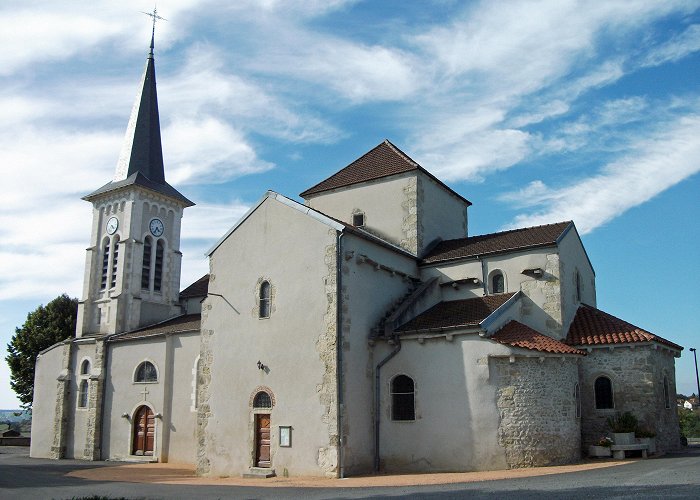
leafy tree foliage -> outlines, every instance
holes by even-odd
[[[681,434],[686,437],[700,437],[700,416],[697,410],[695,411],[684,408],[678,408],[678,411]]]
[[[78,300],[63,294],[54,299],[45,306],[41,305],[35,310],[27,315],[27,319],[21,328],[15,328],[15,333],[8,345],[8,355],[6,359],[11,370],[10,385],[25,408],[30,407],[33,399],[35,363],[39,352],[63,340],[75,335]]]

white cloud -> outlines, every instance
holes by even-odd
[[[220,183],[248,174],[261,172],[274,168],[271,163],[260,160],[253,149],[246,141],[243,135],[228,124],[212,117],[205,116],[198,120],[174,120],[162,132],[164,149],[168,165],[168,181],[175,184],[197,184]]]
[[[700,24],[693,24],[687,28],[684,32],[676,36],[650,51],[644,58],[642,62],[642,66],[657,66],[669,62],[676,62],[694,52],[700,50]]]
[[[525,205],[543,205],[543,210],[534,213],[522,214],[516,217],[512,227],[528,226],[573,219],[581,233],[587,233],[613,219],[632,207],[642,204],[666,189],[700,171],[700,137],[697,132],[700,128],[700,115],[693,114],[680,117],[647,137],[641,137],[629,146],[627,154],[608,164],[595,176],[583,179],[568,186],[556,189],[548,188],[539,181],[531,184],[524,190],[506,195],[506,199]]]

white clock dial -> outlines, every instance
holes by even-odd
[[[162,235],[164,231],[164,225],[163,223],[160,219],[156,218],[150,221],[149,227],[150,231],[154,236],[158,237]]]
[[[107,222],[106,226],[106,230],[109,235],[110,235],[114,234],[117,230],[119,225],[119,221],[117,217],[111,217]]]

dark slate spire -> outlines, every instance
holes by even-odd
[[[114,177],[112,181],[84,198],[88,200],[99,194],[129,185],[136,184],[146,188],[177,199],[189,207],[194,204],[165,181],[163,157],[160,130],[154,57],[154,34],[152,34],[150,49],[141,87],[136,99],[127,128],[121,152]]]

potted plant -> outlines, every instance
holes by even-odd
[[[612,439],[604,436],[599,439],[594,445],[590,445],[588,453],[589,457],[611,457],[612,453],[610,448],[613,443]]]
[[[638,426],[638,419],[630,412],[625,412],[620,415],[613,416],[608,418],[608,424],[613,432],[613,437],[614,443],[618,445],[635,444],[635,432]]]
[[[652,454],[656,453],[656,448],[655,439],[656,433],[652,430],[648,428],[640,428],[635,431],[635,435],[639,444],[648,444],[648,453]]]

